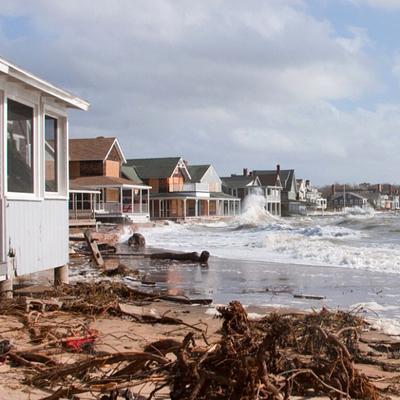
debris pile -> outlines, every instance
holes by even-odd
[[[178,353],[178,359],[170,370],[171,384],[171,399],[215,399],[219,398],[284,400],[294,395],[318,395],[325,394],[332,398],[346,398],[379,399],[378,392],[365,376],[359,373],[354,367],[353,358],[357,351],[357,329],[362,325],[362,321],[345,313],[331,313],[324,310],[320,313],[297,317],[272,314],[260,321],[252,323],[248,321],[246,313],[240,303],[232,302],[228,307],[219,309],[224,319],[222,330],[222,338],[219,343],[201,351],[197,350],[191,336],[187,337]]]
[[[256,399],[283,400],[295,395],[305,396],[326,395],[332,398],[354,398],[373,400],[381,398],[378,391],[368,378],[356,370],[353,361],[358,353],[358,333],[363,324],[362,320],[348,313],[323,310],[319,313],[278,315],[273,313],[258,321],[249,321],[245,310],[239,302],[231,302],[228,307],[218,308],[223,320],[220,340],[210,345],[206,339],[193,330],[187,334],[182,342],[172,339],[164,339],[149,344],[140,352],[92,353],[77,361],[62,364],[53,360],[44,348],[29,357],[25,367],[32,367],[31,360],[41,364],[27,375],[27,383],[52,392],[45,400],[69,398],[81,393],[102,394],[114,399],[130,397],[117,397],[137,394],[135,389],[147,384],[152,387],[149,399],[159,391],[168,388],[171,400],[218,399]],[[78,346],[82,342],[74,342]],[[19,356],[21,352],[12,354]]]

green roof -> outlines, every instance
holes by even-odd
[[[121,167],[121,171],[125,178],[129,179],[136,183],[141,184],[143,184],[143,182],[139,177],[134,166],[124,165]]]
[[[128,159],[126,165],[135,168],[137,175],[142,179],[149,179],[151,178],[162,179],[170,177],[173,173],[178,163],[182,159],[179,157],[168,157],[164,158],[156,158],[134,159]]]
[[[191,177],[191,182],[194,183],[199,183],[211,165],[209,164],[207,165],[189,165],[188,168],[189,173]]]

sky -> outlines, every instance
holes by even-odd
[[[127,158],[181,156],[192,164],[213,164],[221,176],[238,173],[244,169],[274,169],[279,162],[282,169],[295,168],[297,178],[302,177],[320,185],[336,182],[378,182],[399,183],[400,117],[400,0],[101,0],[36,1],[0,0],[0,56],[89,101],[92,105],[89,112],[70,111],[70,137],[116,136]]]

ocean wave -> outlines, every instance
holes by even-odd
[[[147,229],[146,234],[147,243],[152,246],[184,251],[200,251],[206,248],[214,256],[235,259],[284,263],[290,264],[313,265],[360,269],[393,273],[400,273],[400,238],[395,234],[389,232],[400,225],[400,218],[393,215],[375,215],[374,219],[359,219],[348,225],[339,224],[345,216],[330,216],[326,218],[303,218],[281,219],[269,216],[259,217],[259,211],[251,212],[231,222],[217,225],[175,224]],[[370,225],[382,227],[373,229],[363,229]],[[253,199],[258,204],[259,199]]]

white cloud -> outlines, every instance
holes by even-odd
[[[400,122],[394,110],[385,107],[371,111],[341,111],[331,102],[358,98],[376,89],[378,84],[372,65],[365,53],[370,41],[365,30],[352,27],[346,36],[339,35],[328,21],[321,21],[307,14],[303,1],[277,0],[230,0],[185,1],[181,0],[133,0],[105,1],[73,0],[62,2],[40,0],[33,2],[2,0],[0,15],[24,15],[30,19],[34,32],[15,39],[0,35],[0,45],[5,55],[25,67],[86,97],[93,105],[90,113],[74,113],[71,120],[71,136],[117,135],[129,157],[181,154],[193,162],[213,162],[221,173],[239,171],[246,163],[249,167],[268,168],[280,161],[283,166],[299,168],[301,173],[322,182],[334,179],[341,174],[378,176],[379,170],[373,162],[371,142],[384,154],[392,157],[392,148],[376,138],[380,135],[393,136],[394,143]],[[354,159],[363,170],[351,168]]]

